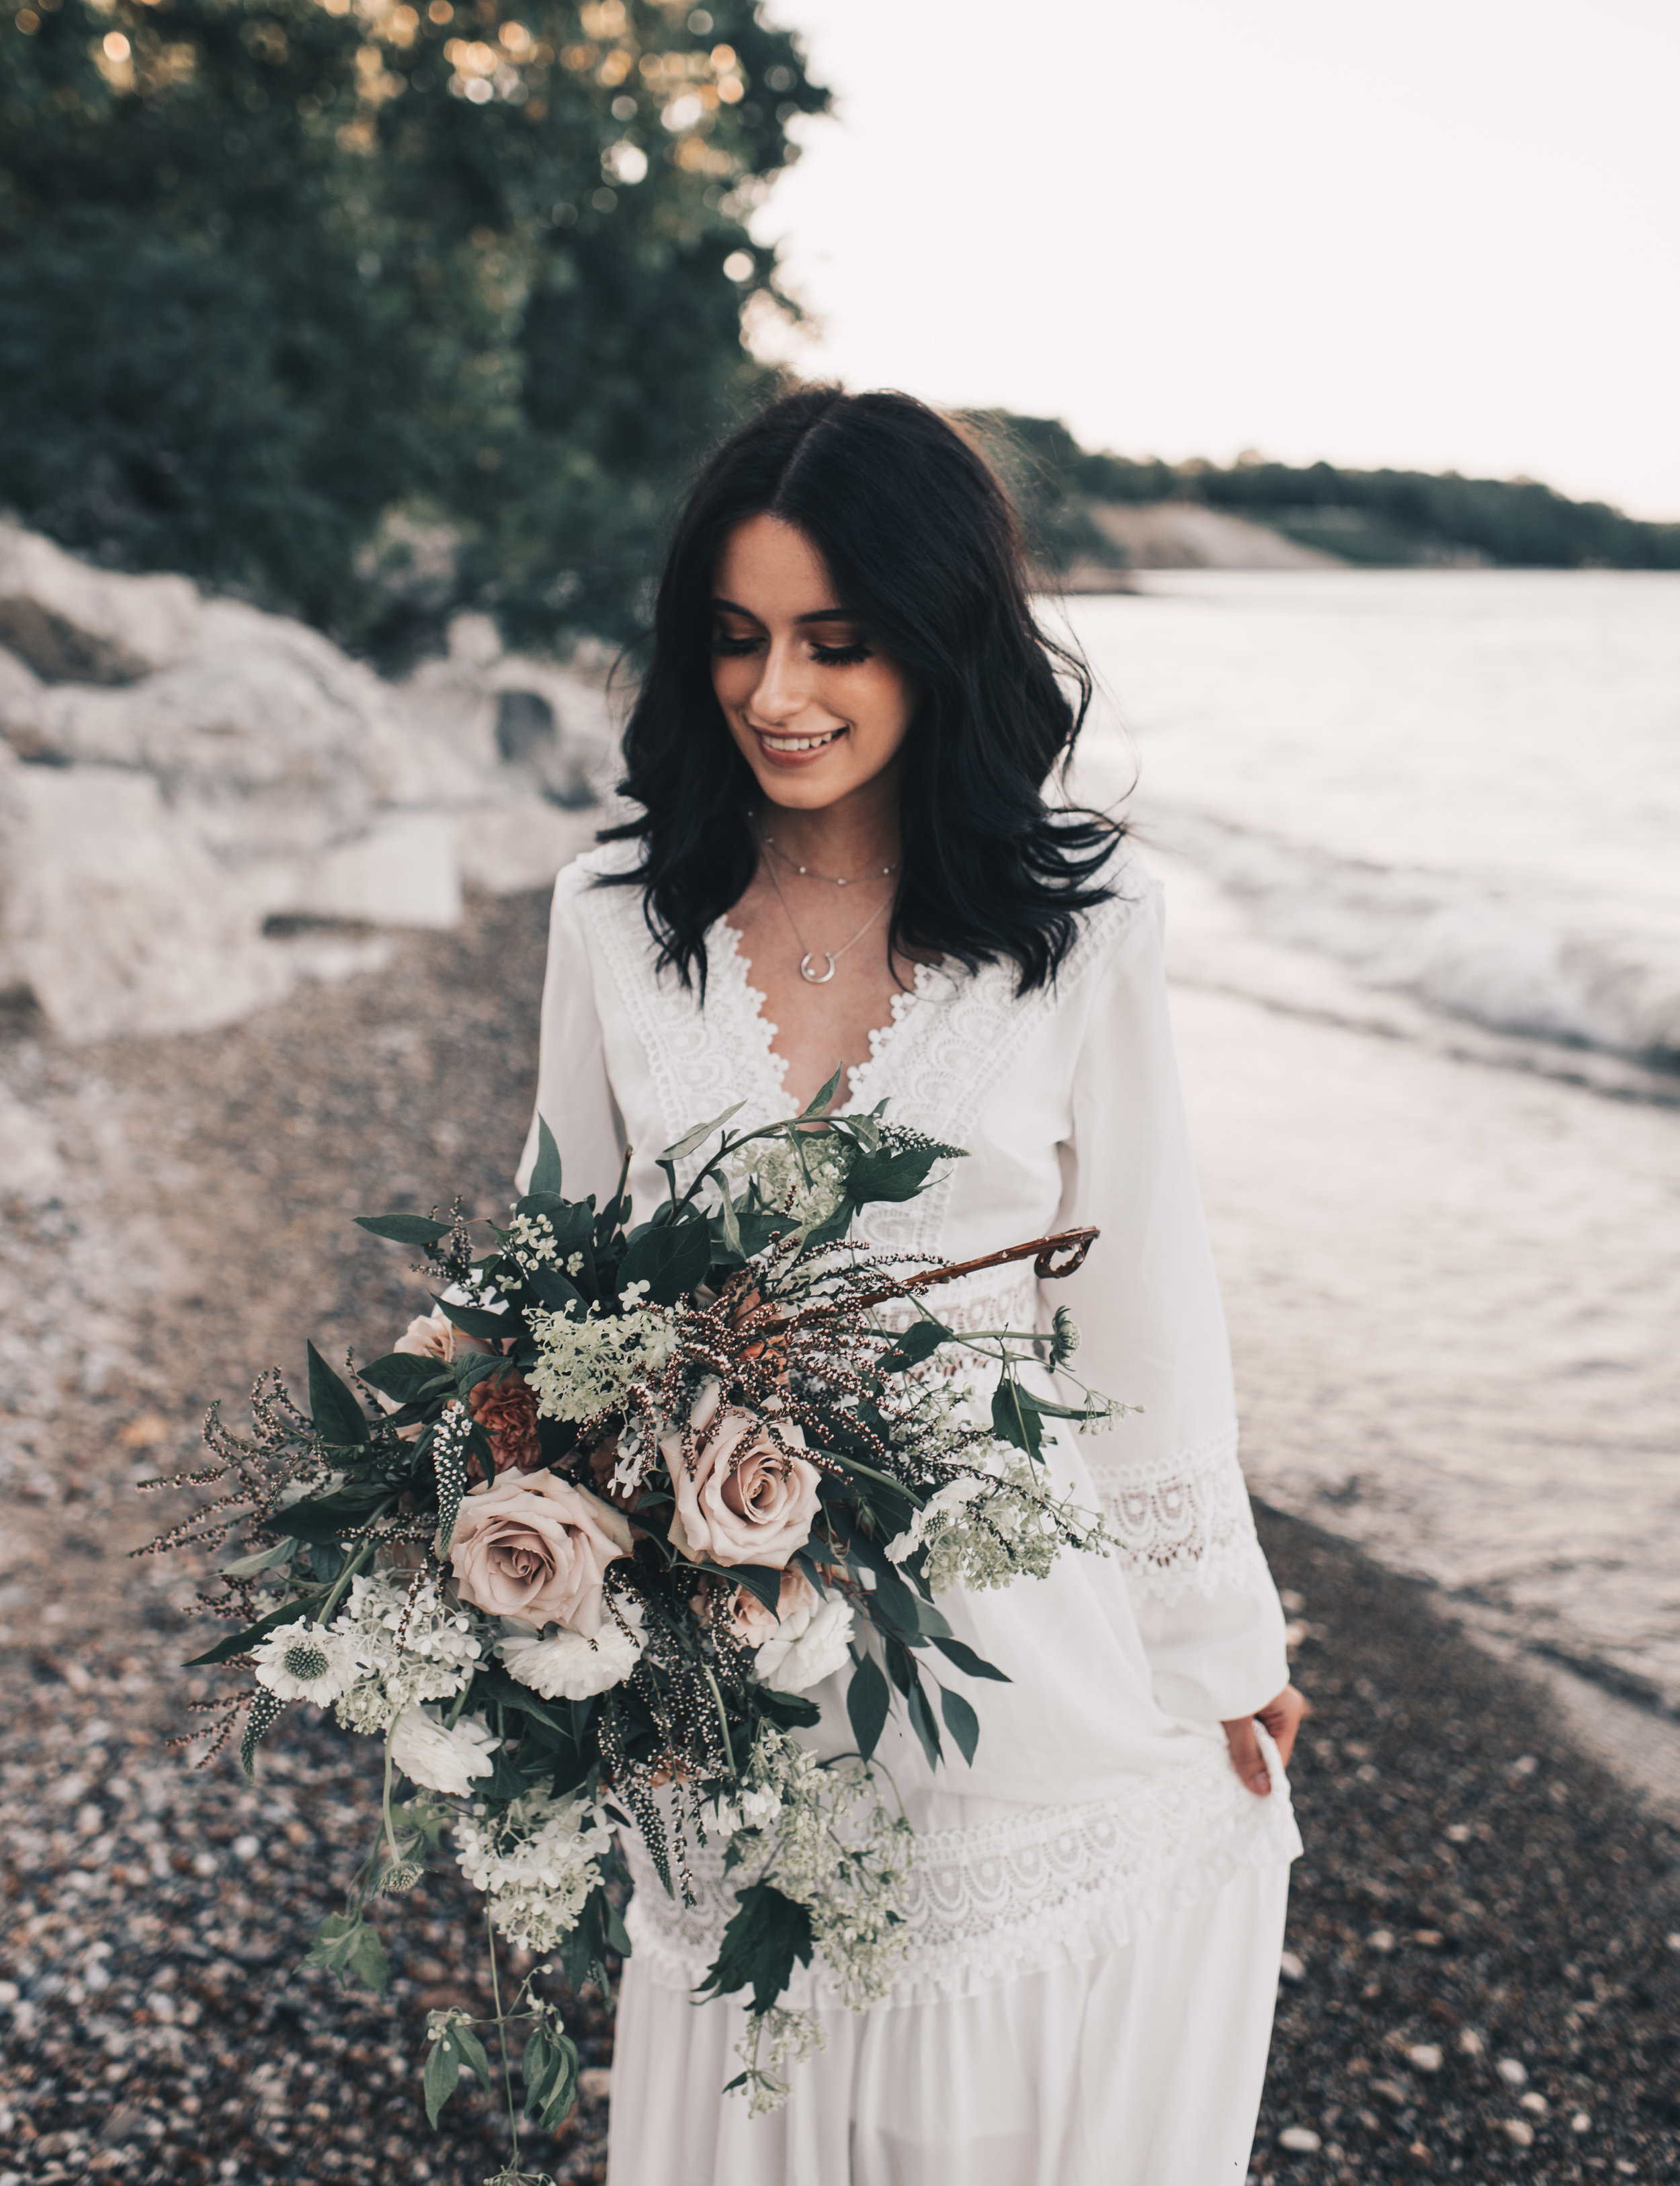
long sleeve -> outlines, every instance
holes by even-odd
[[[1115,943],[1088,975],[1073,1083],[1071,1135],[1062,1148],[1063,1192],[1059,1227],[1093,1223],[1103,1232],[1081,1270],[1055,1288],[1055,1302],[1069,1306],[1083,1335],[1074,1365],[1083,1382],[1143,1411],[1081,1441],[1101,1502],[1124,1546],[1121,1552],[1159,1704],[1171,1714],[1208,1722],[1252,1712],[1288,1682],[1281,1608],[1257,1539],[1240,1464],[1228,1339],[1211,1258],[1173,1051],[1162,962],[1160,892],[1151,883]]]
[[[625,1132],[613,1096],[608,1071],[596,983],[600,974],[580,912],[580,898],[591,883],[591,874],[580,861],[564,870],[557,881],[553,899],[540,1022],[537,1102],[518,1172],[518,1189],[526,1190],[537,1152],[537,1117],[546,1121],[558,1146],[568,1192],[579,1196],[594,1191],[602,1199],[610,1193],[622,1157]]]

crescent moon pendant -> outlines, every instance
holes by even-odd
[[[801,959],[799,967],[802,978],[810,984],[826,984],[834,978],[836,971],[836,960],[832,955],[824,951],[812,951],[805,954]],[[819,956],[826,963],[826,968],[820,972],[813,968],[815,961]]]

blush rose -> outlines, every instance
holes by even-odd
[[[684,1455],[682,1434],[661,1437],[659,1446],[673,1483],[676,1505],[668,1537],[680,1555],[729,1566],[748,1564],[781,1567],[809,1539],[818,1507],[819,1470],[803,1455],[804,1435],[797,1424],[775,1421],[741,1407],[721,1405],[714,1383],[707,1383],[695,1400],[690,1422],[697,1435],[692,1460]]]
[[[491,1615],[515,1618],[538,1628],[552,1623],[593,1639],[604,1622],[602,1577],[610,1561],[631,1554],[631,1529],[624,1516],[600,1499],[544,1470],[506,1475],[473,1489],[461,1504],[450,1556],[462,1599]]]

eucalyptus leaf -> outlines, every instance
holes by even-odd
[[[907,1698],[910,1722],[923,1747],[930,1768],[937,1768],[943,1752],[938,1729],[933,1719],[924,1690],[918,1679],[912,1684]]]
[[[546,1194],[560,1197],[563,1188],[563,1166],[557,1146],[545,1119],[539,1115],[537,1120],[538,1151],[528,1185],[528,1192],[533,1195]]]
[[[306,1344],[311,1410],[315,1427],[327,1443],[338,1448],[365,1447],[369,1439],[369,1424],[354,1393],[311,1342]]]
[[[433,1302],[452,1324],[467,1333],[485,1340],[496,1340],[517,1335],[517,1326],[511,1315],[454,1303],[440,1297],[434,1297]]]
[[[966,1762],[972,1765],[978,1740],[980,1728],[977,1715],[967,1700],[959,1694],[946,1689],[941,1689],[941,1711],[945,1725],[961,1752]]]
[[[357,1226],[382,1239],[403,1244],[425,1247],[437,1243],[450,1235],[451,1225],[412,1214],[395,1214],[380,1216],[354,1218]]]
[[[934,1319],[920,1319],[899,1335],[892,1348],[882,1354],[879,1362],[882,1370],[897,1373],[922,1362],[947,1341],[950,1341],[954,1331]]]
[[[289,1561],[297,1544],[295,1539],[289,1537],[268,1547],[254,1551],[222,1567],[221,1577],[248,1577]]]
[[[324,1598],[324,1593],[316,1593],[285,1602],[251,1624],[227,1636],[210,1649],[183,1666],[188,1668],[218,1665],[249,1651],[256,1641],[283,1623],[303,1618]]]
[[[847,1711],[859,1752],[866,1762],[872,1756],[890,1710],[891,1692],[886,1677],[872,1656],[865,1655],[847,1690]]]
[[[744,1101],[738,1101],[710,1121],[693,1128],[672,1145],[665,1148],[658,1157],[661,1162],[676,1162],[696,1150],[715,1132],[722,1129],[745,1105]]]
[[[969,1675],[1000,1682],[1013,1682],[1006,1674],[979,1656],[964,1643],[952,1637],[934,1635],[933,1645],[959,1668]]]

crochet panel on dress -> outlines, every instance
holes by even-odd
[[[1145,1466],[1109,1465],[1095,1460],[1090,1441],[1082,1445],[1099,1500],[1122,1544],[1116,1554],[1134,1591],[1171,1601],[1189,1590],[1211,1595],[1227,1586],[1267,1577],[1264,1558],[1257,1537],[1248,1492],[1237,1458],[1237,1430],[1235,1425],[1193,1449]]]
[[[1184,1766],[1141,1782],[1129,1798],[1033,1809],[975,1828],[920,1834],[902,1908],[910,1935],[889,2002],[897,2005],[975,1993],[1124,1944],[1140,1926],[1209,1895],[1243,1867],[1280,1864],[1300,1852],[1299,1834],[1285,1794],[1258,1801],[1235,1777],[1220,1742]],[[666,1894],[639,1843],[627,1844],[636,1886],[629,1919],[635,1953],[644,1971],[665,1986],[691,1989],[703,1983],[735,1907],[740,1878],[725,1879],[715,1847],[691,1856],[694,1903]],[[787,2002],[797,2008],[839,2001],[837,1989],[819,1965],[797,1979]]]

